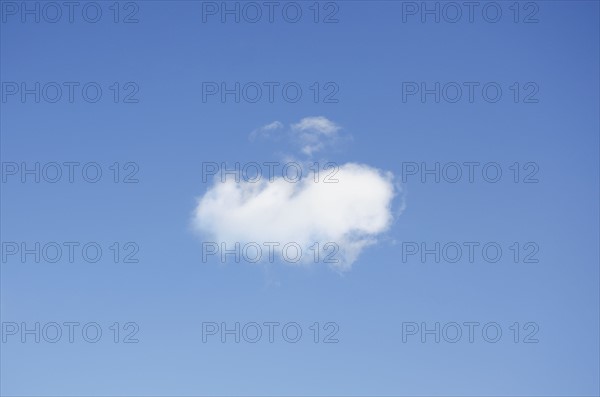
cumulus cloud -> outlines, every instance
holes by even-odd
[[[194,227],[210,241],[225,242],[230,247],[236,244],[276,242],[281,245],[274,250],[279,256],[282,245],[291,242],[297,243],[303,251],[302,262],[310,262],[314,260],[310,247],[317,241],[322,248],[326,243],[334,243],[338,249],[333,256],[337,263],[329,264],[339,270],[348,270],[366,247],[376,242],[377,236],[389,228],[393,219],[391,204],[395,194],[393,175],[364,164],[348,163],[339,166],[335,173],[322,171],[317,174],[307,175],[293,183],[281,176],[269,179],[263,178],[257,182],[240,179],[229,178],[224,181],[217,178],[207,191],[198,201],[193,220]],[[339,127],[323,118],[307,118],[292,127],[297,130],[326,134],[335,134]]]

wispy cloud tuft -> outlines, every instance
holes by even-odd
[[[252,141],[260,137],[269,137],[272,133],[276,131],[284,128],[284,126],[281,122],[277,121],[272,122],[263,126],[251,132],[249,138]]]
[[[291,125],[292,132],[294,133],[302,146],[301,151],[308,156],[325,148],[325,146],[332,143],[337,137],[338,132],[341,128],[339,125],[322,116],[315,117],[308,117],[304,118],[297,123]]]
[[[302,119],[297,123],[292,125],[292,129],[296,131],[330,136],[340,130],[341,127],[326,118],[322,116],[316,117],[307,117]]]
[[[298,122],[290,125],[286,132],[288,136],[294,144],[298,146],[300,151],[309,157],[325,148],[334,146],[340,140],[342,127],[323,116],[313,116],[303,118]],[[277,138],[282,135],[282,131],[285,127],[284,124],[278,121],[274,121],[251,132],[249,139],[253,141],[259,138]]]

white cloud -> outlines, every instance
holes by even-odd
[[[341,127],[321,115],[316,117],[308,117],[304,118],[298,123],[292,125],[292,129],[297,131],[306,132],[310,132],[316,134],[320,134],[330,136],[334,134],[339,131]]]
[[[337,137],[337,134],[341,127],[326,118],[322,116],[317,116],[313,117],[308,117],[304,118],[297,123],[291,125],[292,132],[295,134],[302,147],[301,149],[303,153],[309,156],[318,151],[322,150],[327,144],[331,144]]]
[[[265,131],[272,131],[281,128],[283,128],[283,124],[281,122],[277,121],[273,121],[273,122],[262,127],[261,129]]]
[[[340,166],[338,172],[332,176],[330,171],[321,171],[316,182],[312,173],[294,183],[279,176],[270,182],[265,177],[255,184],[242,179],[238,182],[230,178],[223,182],[217,178],[214,183],[198,201],[193,220],[194,228],[205,236],[204,241],[224,242],[231,248],[237,241],[241,244],[255,242],[261,245],[265,242],[277,242],[282,245],[291,242],[299,244],[303,250],[302,262],[314,261],[310,247],[317,241],[322,248],[325,243],[334,242],[340,249],[334,257],[340,261],[331,265],[340,270],[348,270],[364,248],[376,242],[377,235],[387,230],[393,221],[391,203],[395,193],[393,175],[363,164],[347,163]],[[334,133],[340,128],[323,120],[303,119],[297,129],[310,128],[319,128],[325,133]],[[330,179],[337,179],[338,183],[324,183],[328,175]]]
[[[257,129],[251,132],[249,138],[252,141],[259,137],[268,137],[275,131],[283,128],[284,126],[281,122],[277,121],[274,121]]]
[[[339,132],[342,128],[332,121],[322,116],[314,116],[301,119],[298,123],[294,123],[290,125],[287,132],[291,138],[294,144],[298,145],[301,152],[308,156],[312,156],[315,153],[335,144],[340,138]],[[252,142],[258,138],[265,138],[280,137],[282,134],[275,135],[274,132],[285,128],[284,124],[278,121],[274,121],[257,129],[250,133],[249,138]]]

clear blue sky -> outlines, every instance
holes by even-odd
[[[599,2],[591,1],[496,2],[502,16],[493,24],[495,8],[480,1],[470,23],[466,6],[454,24],[455,10],[439,2],[440,22],[423,12],[421,2],[358,1],[320,2],[317,24],[313,2],[298,2],[303,15],[297,23],[288,22],[280,12],[288,2],[279,2],[270,24],[266,7],[256,24],[231,15],[222,23],[211,2],[195,1],[157,1],[121,2],[116,24],[114,2],[96,2],[103,13],[97,23],[89,23],[81,14],[85,1],[73,10],[73,23],[69,23],[67,7],[55,24],[56,10],[39,3],[40,23],[27,13],[21,22],[21,2],[2,1],[0,49],[2,90],[1,148],[4,180],[1,185],[1,238],[5,255],[8,243],[98,242],[104,252],[97,264],[84,261],[78,249],[72,264],[63,256],[57,264],[13,254],[1,262],[1,383],[1,395],[440,395],[599,396],[599,371]],[[202,263],[201,240],[190,225],[196,201],[209,187],[202,180],[202,162],[275,162],[294,148],[284,140],[249,140],[249,133],[276,120],[287,126],[309,116],[323,116],[341,126],[349,139],[319,154],[319,160],[360,163],[393,173],[403,189],[392,205],[397,216],[392,226],[342,274],[325,265],[307,266]],[[304,333],[299,343],[287,343],[278,333],[271,344],[265,336],[256,344],[211,336],[203,343],[203,323],[298,322]],[[402,257],[406,243],[497,243],[504,250],[500,261],[491,264],[476,252],[474,263]],[[277,87],[272,103],[265,94],[255,103],[203,96],[203,82],[299,84],[304,94],[295,104],[285,100]],[[57,183],[22,181],[5,167],[24,162],[31,167],[56,162],[98,163],[103,173],[99,183],[87,183],[77,171],[71,184],[65,173]],[[497,163],[503,172],[500,182],[490,184],[477,173],[472,184],[464,174],[457,183],[401,175],[413,163],[442,167],[451,162]],[[98,323],[104,333],[98,343],[85,342],[78,327],[72,344],[65,333],[57,343],[12,334],[10,324],[33,326],[55,322]],[[407,322],[434,324],[480,322],[472,344],[465,334],[457,344],[406,335]],[[311,324],[337,323],[337,343],[314,342]],[[433,94],[402,97],[406,81],[432,88],[439,81],[442,96],[437,104]],[[90,81],[100,85],[103,95],[95,104],[82,99],[82,87]],[[481,337],[483,324],[498,323],[504,333],[496,344]],[[484,99],[480,89],[489,82],[503,90],[497,103]],[[124,343],[127,322],[137,323],[136,343]],[[40,82],[40,103],[31,93],[21,98],[22,82],[30,89]],[[137,248],[137,263],[122,263],[123,255]],[[537,263],[523,263],[524,255],[537,249]],[[456,86],[464,88],[462,99],[450,104]],[[513,263],[513,243],[519,242],[520,263]],[[113,261],[112,243],[119,242],[119,264]],[[77,83],[71,104],[65,82]],[[477,83],[471,104],[465,82]],[[62,97],[54,104],[55,84],[62,86]],[[119,343],[113,343],[115,321],[120,324]],[[114,163],[118,163],[120,183],[113,183]],[[518,343],[514,343],[513,323],[519,323]],[[533,330],[538,343],[523,343]],[[538,183],[522,183],[532,171]],[[313,98],[315,81],[319,83],[319,102]],[[86,9],[88,21],[95,17],[93,5]],[[514,183],[514,163],[519,163],[518,183]],[[333,104],[323,98],[337,89]],[[139,183],[121,183],[128,175]],[[286,19],[295,17],[288,5]]]

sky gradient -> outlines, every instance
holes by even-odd
[[[472,10],[459,3],[381,1],[291,2],[257,3],[183,1],[87,2],[59,11],[44,3],[3,1],[0,30],[1,130],[1,209],[0,318],[2,323],[0,394],[8,396],[155,396],[182,395],[600,396],[599,291],[599,5],[598,1],[477,2]],[[322,263],[300,264],[203,261],[203,243],[210,239],[195,228],[195,210],[214,182],[203,180],[203,163],[272,162],[359,164],[393,175],[394,198],[371,207],[393,216],[389,226],[371,229],[374,241],[344,270]],[[338,207],[319,198],[315,213],[280,206],[291,231],[300,220],[312,232],[341,224],[365,208],[364,201],[335,221],[314,226]],[[267,209],[227,232],[249,232],[274,224]],[[321,147],[304,151],[297,131],[311,131],[323,140],[325,129],[336,134]],[[304,119],[318,117],[332,124],[296,128]],[[56,244],[62,247],[62,256],[51,264]],[[66,323],[77,323],[71,342]],[[252,344],[257,323],[263,336]],[[279,324],[269,341],[269,322]],[[360,183],[352,185],[356,192],[370,190]],[[453,344],[457,324],[463,336]],[[56,326],[63,336],[54,344]],[[348,193],[338,203],[351,203]],[[454,262],[457,245],[463,254]],[[97,327],[103,334],[94,344]],[[285,324],[294,328],[282,336]],[[297,326],[303,334],[294,342]]]

